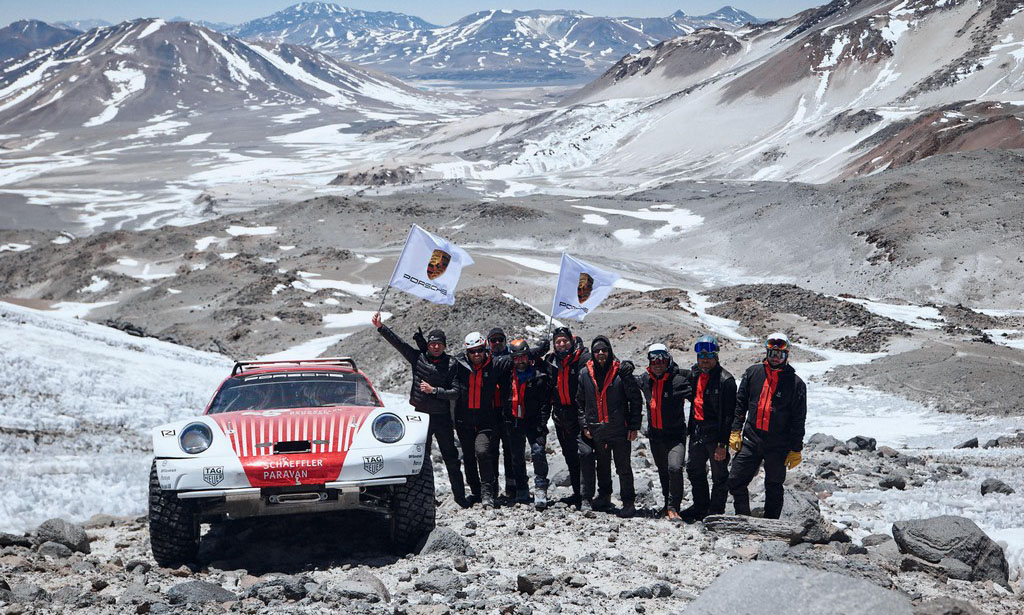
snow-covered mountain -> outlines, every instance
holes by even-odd
[[[418,18],[390,12],[365,12],[324,3],[302,3],[238,27],[232,33],[247,39],[305,44],[348,61],[375,67],[401,77],[536,82],[589,79],[604,70],[625,54],[635,52],[665,39],[706,27],[735,28],[759,19],[727,6],[710,15],[691,17],[680,11],[664,18],[597,17],[577,11],[547,10],[516,11],[490,10],[471,14],[446,27],[433,26]]]
[[[635,186],[638,181],[657,183],[672,179],[710,177],[774,180],[822,181],[875,172],[943,152],[1024,146],[1024,0],[839,0],[783,20],[732,31],[702,30],[626,56],[557,111],[510,118],[494,114],[466,126],[448,125],[423,144],[423,151],[455,153],[459,162],[438,169],[444,176],[512,179],[532,178],[566,187],[575,176],[579,187],[592,187],[599,177],[602,188]],[[446,145],[455,141],[463,147],[456,152]]]
[[[17,57],[37,49],[53,46],[79,35],[81,31],[69,28],[51,26],[44,22],[36,20],[20,20],[12,23],[4,28],[0,29],[0,60]]]
[[[81,31],[85,31],[99,27],[107,27],[115,24],[113,24],[103,19],[87,19],[83,20],[71,20],[59,22],[53,25],[62,26]]]
[[[188,23],[141,19],[91,31],[55,47],[0,64],[0,127],[21,132],[33,128],[96,127],[116,120],[143,122],[162,116],[196,114],[264,105],[297,105],[315,103],[337,108],[370,109],[429,109],[437,103],[431,97],[385,75],[351,65],[307,48],[284,44],[253,44]]]

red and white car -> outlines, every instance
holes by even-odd
[[[257,361],[236,363],[231,375],[221,385],[202,416],[159,426],[153,430],[154,458],[150,478],[149,517],[152,552],[158,563],[167,566],[194,561],[199,551],[200,523],[219,519],[357,509],[377,511],[390,517],[392,539],[397,548],[408,549],[434,528],[435,510],[432,468],[426,447],[429,416],[408,410],[388,410],[370,382],[349,357],[295,361]]]

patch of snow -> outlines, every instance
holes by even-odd
[[[317,358],[327,351],[330,347],[348,337],[352,333],[343,333],[329,336],[318,337],[299,344],[279,352],[266,355],[258,358],[260,360],[291,360]]]
[[[224,240],[224,238],[220,238],[213,236],[207,236],[196,240],[195,245],[195,251],[204,251],[212,245],[212,244],[220,242]]]
[[[242,226],[231,226],[224,230],[225,232],[234,237],[243,236],[260,236],[271,235],[277,233],[277,226],[248,227]]]
[[[213,133],[207,132],[205,133],[198,133],[186,136],[177,143],[178,145],[191,146],[204,143]]]
[[[941,315],[937,308],[926,306],[904,305],[888,304],[865,299],[838,297],[843,300],[863,306],[872,313],[904,323],[917,328],[926,329],[937,329],[945,324],[945,320]]]
[[[608,224],[608,219],[604,217],[597,214],[585,214],[583,217],[583,223],[588,224],[604,226]]]
[[[111,283],[107,280],[99,277],[100,276],[93,275],[91,277],[92,283],[78,290],[77,293],[96,293],[105,290]]]
[[[329,328],[347,328],[364,326],[369,325],[372,317],[375,313],[375,310],[353,310],[349,313],[327,314],[323,316],[324,327]],[[383,319],[389,319],[391,314],[387,312],[381,313]]]
[[[8,251],[15,252],[19,252],[27,250],[31,248],[32,246],[28,244],[10,243],[0,245],[0,252]]]

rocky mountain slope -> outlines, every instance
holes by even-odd
[[[949,1],[913,0],[838,0],[787,19],[729,31],[699,31],[626,56],[601,77],[575,94],[558,113],[489,116],[464,125],[449,125],[423,144],[423,152],[449,154],[454,161],[436,169],[442,176],[508,180],[592,189],[630,189],[641,181],[660,182],[667,178],[715,178],[822,181],[865,175],[911,163],[942,152],[1024,148],[1024,3],[1018,0]]]
[[[231,110],[267,106],[282,108],[313,104],[342,109],[438,108],[430,97],[388,76],[359,68],[307,48],[284,44],[252,44],[187,23],[140,19],[109,27],[94,29],[60,45],[0,64],[0,127],[19,131],[94,128],[114,121],[144,123],[158,117],[163,122]]]
[[[72,28],[52,26],[44,22],[36,20],[22,20],[13,22],[4,28],[0,29],[0,61],[20,56],[37,49],[53,46],[79,35],[81,31]]]
[[[760,21],[747,13],[727,6],[709,15],[691,17],[680,11],[664,18],[597,17],[577,11],[527,10],[490,10],[471,14],[446,27],[431,25],[418,18],[397,13],[361,11],[319,2],[306,2],[239,26],[230,32],[245,39],[307,45],[348,61],[380,69],[404,78],[424,78],[470,81],[509,81],[530,84],[584,80],[598,74],[623,55],[702,27],[735,28]]]

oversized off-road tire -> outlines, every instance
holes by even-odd
[[[197,512],[193,503],[178,499],[176,493],[161,491],[157,475],[155,459],[151,468],[149,490],[149,524],[151,548],[156,562],[163,567],[174,567],[195,562],[200,544],[200,527]]]
[[[428,453],[419,473],[408,478],[406,484],[395,487],[392,500],[391,541],[394,548],[402,554],[414,551],[419,543],[434,529],[436,513],[434,495],[434,479],[431,460]]]

